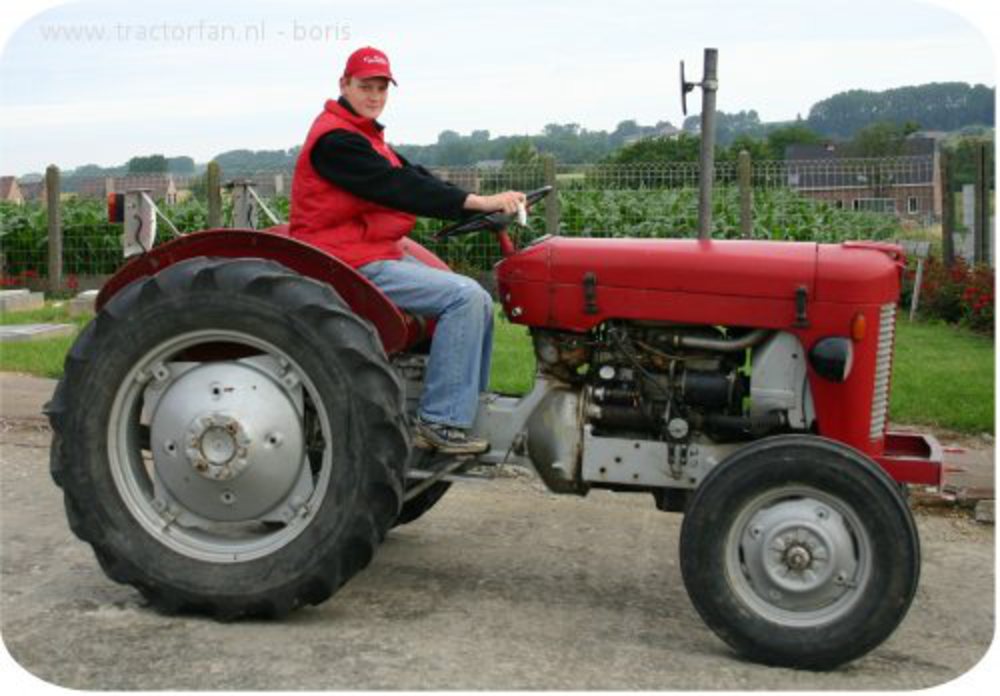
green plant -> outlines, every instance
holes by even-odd
[[[992,269],[987,265],[971,266],[960,257],[948,269],[939,258],[932,256],[925,259],[918,306],[918,310],[923,317],[937,319],[954,324],[961,324],[975,331],[992,335],[994,331],[995,309],[995,279]],[[904,274],[901,305],[909,308],[914,290],[916,272],[916,260],[911,260]]]

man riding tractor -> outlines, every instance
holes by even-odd
[[[458,220],[467,212],[500,212],[512,214],[526,201],[523,193],[512,191],[486,196],[473,194],[440,180],[423,167],[412,165],[385,142],[383,126],[377,120],[386,106],[390,82],[396,85],[385,53],[367,46],[350,54],[340,81],[340,99],[328,101],[310,129],[295,168],[291,202],[291,236],[328,251],[361,272],[402,310],[437,319],[415,430],[416,444],[446,454],[479,454],[490,448],[487,440],[470,436],[481,392],[487,391],[492,347],[493,301],[475,281],[449,271],[432,268],[403,253],[397,242],[412,230],[416,215]]]

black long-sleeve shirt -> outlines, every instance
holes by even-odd
[[[347,130],[337,129],[323,135],[315,143],[310,153],[310,161],[316,171],[326,180],[356,196],[387,207],[420,216],[454,220],[464,217],[463,204],[469,193],[455,185],[439,179],[422,166],[412,164],[396,152],[403,166],[395,167],[374,149],[369,141],[361,135]],[[342,96],[339,101],[341,106],[356,114],[347,101]]]

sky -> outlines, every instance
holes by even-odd
[[[689,79],[700,79],[704,47],[719,49],[718,109],[729,112],[755,108],[763,121],[793,119],[821,99],[851,88],[877,90],[936,81],[962,81],[995,86],[997,35],[988,2],[916,2],[912,0],[717,0],[713,1],[587,0],[350,1],[175,0],[142,3],[94,0],[64,4],[43,0],[33,6],[2,9],[0,24],[0,175],[39,172],[52,162],[65,169],[90,163],[111,167],[140,154],[190,155],[201,163],[230,148],[279,149],[298,145],[326,98],[335,95],[346,55],[361,45],[375,45],[388,52],[398,81],[382,119],[391,143],[429,144],[444,130],[488,129],[492,135],[538,134],[546,123],[578,123],[585,128],[610,130],[627,118],[649,125],[661,120],[682,124],[677,65],[685,60]],[[700,99],[696,91],[691,107],[698,112]]]

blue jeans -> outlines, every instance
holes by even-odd
[[[492,347],[493,303],[489,294],[474,280],[452,272],[435,269],[407,256],[400,260],[375,261],[358,269],[400,308],[410,313],[438,318],[431,346],[418,415],[427,421],[465,429],[471,428],[477,413],[480,393],[488,388]]]

